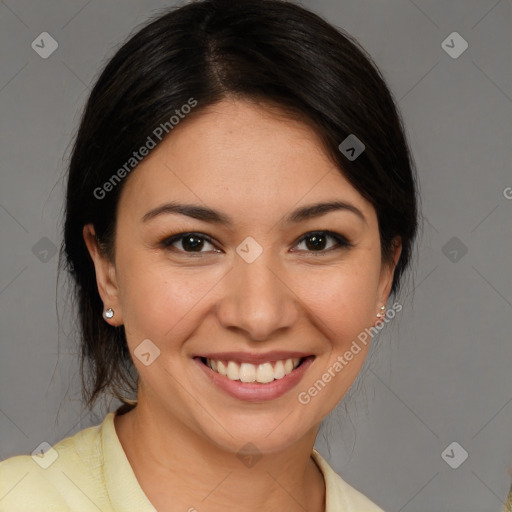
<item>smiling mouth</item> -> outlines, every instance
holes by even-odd
[[[199,358],[203,364],[215,372],[233,381],[239,381],[245,383],[252,383],[267,384],[285,377],[302,365],[305,360],[314,358],[314,356],[299,358],[292,358],[266,362],[258,364],[244,363],[239,363],[234,361],[218,360],[202,357]]]

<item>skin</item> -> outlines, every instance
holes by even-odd
[[[374,208],[348,182],[330,160],[311,126],[286,118],[275,110],[247,101],[227,99],[182,122],[126,179],[118,205],[114,261],[109,261],[98,249],[92,224],[84,227],[84,238],[95,265],[98,289],[106,308],[111,307],[116,315],[107,321],[114,326],[124,324],[131,354],[144,339],[149,339],[162,351],[149,367],[133,358],[140,377],[137,408],[115,419],[115,428],[141,487],[157,510],[243,511],[280,510],[322,512],[325,508],[325,482],[311,455],[321,420],[337,405],[355,379],[367,355],[369,344],[306,405],[299,403],[297,394],[308,389],[349,347],[358,334],[377,323],[379,307],[387,302],[401,246],[397,243],[392,264],[382,264],[377,218]],[[231,397],[210,382],[191,357],[195,354],[236,350],[264,353],[271,350],[301,351],[317,356],[296,388],[271,401],[247,402]],[[178,214],[163,214],[145,222],[141,218],[150,210],[173,200],[213,208],[231,217],[234,225],[228,227]],[[283,219],[300,206],[334,200],[348,202],[363,212],[364,220],[348,210],[338,210],[293,224]],[[205,240],[201,252],[192,252],[178,239],[170,249],[160,243],[175,233],[200,232],[213,238],[213,245]],[[342,235],[355,246],[335,249],[337,241],[329,237],[320,249],[301,237],[309,232],[329,230]],[[263,253],[250,265],[236,253],[236,247],[249,235],[263,247]],[[235,456],[248,441],[256,446],[262,458],[250,468]]]

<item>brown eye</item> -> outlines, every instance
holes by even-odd
[[[298,245],[305,242],[306,250],[310,252],[327,252],[342,248],[348,248],[353,246],[346,238],[336,233],[327,231],[319,231],[317,232],[312,232],[308,233],[301,238]],[[329,240],[333,241],[335,242],[328,246]]]
[[[205,248],[205,244],[210,244],[215,250],[215,247],[209,237],[195,233],[180,233],[164,240],[162,244],[164,247],[183,252],[193,252],[198,253],[211,251],[211,249],[203,250]]]

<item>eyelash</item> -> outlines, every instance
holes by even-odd
[[[316,256],[324,255],[335,250],[354,248],[354,244],[350,243],[345,237],[337,233],[330,231],[312,231],[305,234],[299,239],[295,245],[298,245],[311,237],[318,235],[322,235],[333,239],[336,243],[336,245],[328,249],[324,249],[317,251],[313,251],[307,250],[298,252],[307,252]],[[164,248],[186,254],[198,256],[210,251],[187,251],[171,247],[174,243],[184,239],[188,236],[193,236],[202,239],[215,246],[215,244],[212,238],[202,233],[192,232],[182,232],[163,239],[160,243]]]

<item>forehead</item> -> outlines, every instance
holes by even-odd
[[[225,100],[203,110],[200,114],[183,121],[137,167],[124,185],[121,202],[130,204],[130,210],[140,210],[173,199],[204,203],[219,209],[244,207],[260,214],[262,208],[281,205],[279,209],[288,209],[299,202],[339,198],[356,203],[359,208],[368,210],[371,206],[346,179],[328,156],[321,140],[312,127],[304,122],[287,117],[282,113],[250,102],[237,100]]]

